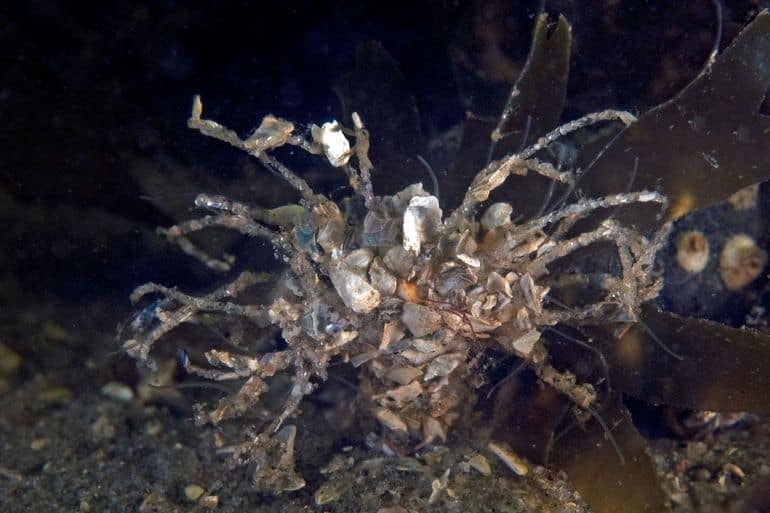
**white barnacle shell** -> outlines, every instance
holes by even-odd
[[[357,313],[365,314],[370,312],[379,305],[380,299],[380,294],[366,279],[364,275],[346,263],[344,259],[336,249],[332,254],[332,262],[330,268],[330,279],[340,297],[347,306]]]
[[[348,161],[351,155],[350,144],[342,132],[342,127],[336,120],[335,121],[324,123],[320,128],[314,125],[311,128],[311,133],[314,141],[321,146],[326,157],[332,166],[337,167],[344,166]]]
[[[406,250],[411,250],[419,255],[422,244],[433,242],[437,239],[441,225],[442,211],[439,206],[438,199],[434,196],[415,196],[411,198],[408,206],[405,211],[403,221],[403,248]]]

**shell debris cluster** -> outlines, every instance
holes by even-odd
[[[503,202],[482,205],[508,178],[534,172],[561,184],[573,184],[575,176],[535,157],[565,135],[593,124],[607,121],[634,122],[630,113],[606,110],[570,122],[541,137],[533,146],[491,162],[474,177],[460,205],[445,215],[437,199],[417,183],[389,196],[377,196],[370,181],[373,165],[368,156],[369,135],[360,116],[354,113],[352,129],[333,121],[301,133],[294,123],[269,115],[245,141],[220,123],[202,118],[202,101],[196,96],[188,126],[249,153],[298,191],[298,203],[270,210],[211,195],[200,195],[194,203],[207,214],[162,231],[167,238],[214,269],[224,261],[200,251],[187,236],[208,227],[221,227],[268,240],[286,270],[278,277],[248,272],[203,296],[193,296],[153,282],[139,287],[131,297],[136,302],[147,296],[159,297],[130,328],[124,350],[139,360],[151,362],[152,347],[175,327],[217,315],[262,326],[276,325],[286,345],[281,349],[260,352],[208,350],[203,361],[182,360],[187,372],[218,381],[236,381],[241,389],[220,401],[213,410],[198,408],[196,421],[215,424],[243,415],[259,404],[273,375],[290,375],[291,385],[280,408],[266,425],[236,449],[238,461],[254,463],[254,486],[274,491],[299,489],[305,483],[293,468],[294,427],[285,425],[318,381],[326,379],[332,362],[346,362],[360,370],[360,390],[372,416],[394,437],[428,444],[443,440],[468,406],[474,403],[479,382],[478,355],[491,348],[526,361],[537,375],[582,408],[590,408],[597,395],[591,383],[579,383],[573,374],[554,368],[540,334],[545,328],[561,323],[602,324],[619,320],[633,323],[643,302],[656,297],[661,287],[659,274],[653,272],[655,256],[671,228],[667,224],[650,239],[610,219],[583,233],[570,233],[575,222],[600,210],[636,203],[655,203],[665,208],[666,198],[657,192],[643,191],[580,199],[519,223],[512,222],[513,205]],[[549,267],[582,248],[602,241],[616,247],[622,269],[617,276],[605,276],[597,302],[567,309],[548,299],[559,283],[549,273]],[[270,153],[280,146],[290,146],[324,158],[345,173],[354,194],[338,203],[314,191],[309,184]],[[241,298],[251,286],[277,279],[280,292],[266,304],[246,304]],[[490,448],[517,473],[527,472],[501,445]],[[473,462],[484,473],[487,469],[483,462]]]

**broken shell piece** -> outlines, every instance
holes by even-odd
[[[425,243],[431,243],[436,241],[441,227],[442,210],[440,209],[438,199],[434,196],[416,196],[411,198],[408,206],[404,214],[403,223],[403,249],[420,254],[421,246]]]
[[[334,252],[332,255],[332,264],[330,270],[330,278],[338,294],[345,304],[355,312],[365,314],[370,312],[379,305],[380,299],[380,293],[373,287],[368,282],[364,277],[348,265]]]
[[[392,246],[386,253],[383,258],[383,261],[387,268],[394,272],[398,277],[409,280],[414,272],[415,255],[413,252],[405,250],[402,246]]]
[[[321,146],[326,157],[332,166],[337,167],[344,166],[348,161],[351,155],[350,144],[342,132],[342,126],[336,121],[331,121],[323,124],[320,128],[314,124],[311,128],[311,133],[314,141]]]
[[[471,468],[473,468],[483,475],[487,476],[491,475],[491,467],[488,459],[479,453],[475,453],[474,455],[469,458],[468,463]]]
[[[442,212],[438,205],[438,201],[436,197],[432,196],[416,196],[411,199],[409,204],[405,210],[402,222],[402,237],[404,249],[413,251],[419,254],[421,245],[427,242],[434,242],[438,240],[441,223],[441,218]]]
[[[522,336],[513,341],[512,345],[518,357],[519,356],[525,358],[529,357],[535,345],[540,340],[540,332],[534,329],[529,331]]]
[[[703,233],[699,231],[694,230],[681,233],[676,241],[676,249],[677,247],[676,259],[679,265],[685,270],[690,273],[700,273],[706,266],[709,259],[709,245]]]
[[[379,349],[381,351],[387,351],[393,343],[400,341],[405,335],[404,331],[399,327],[399,323],[394,321],[384,323]]]
[[[465,254],[458,254],[457,259],[461,261],[470,267],[479,268],[481,264],[479,259]]]
[[[493,271],[488,274],[486,287],[487,291],[495,293],[495,292],[499,292],[510,298],[512,295],[512,290],[509,281],[501,276],[496,272]]]
[[[423,337],[436,331],[442,326],[442,317],[439,313],[428,307],[409,302],[406,302],[403,307],[402,320],[406,326],[415,337]]]
[[[434,443],[440,439],[442,443],[446,442],[446,430],[443,424],[439,420],[432,417],[427,417],[423,423],[423,433],[424,443]]]
[[[419,377],[423,373],[420,369],[410,366],[405,366],[392,369],[387,372],[386,377],[390,380],[402,385],[406,385]]]
[[[757,246],[754,240],[746,234],[738,234],[727,240],[720,256],[720,271],[722,280],[728,290],[733,291],[741,290],[759,276],[765,266],[767,258],[766,252]]]
[[[332,340],[331,344],[327,345],[326,348],[328,350],[335,349],[343,346],[353,340],[358,336],[358,331],[351,330],[349,331],[341,331],[335,334]]]
[[[322,484],[314,494],[314,501],[317,506],[322,506],[333,502],[340,498],[341,496],[351,488],[353,481],[346,479],[330,479]]]
[[[423,390],[422,385],[417,381],[412,381],[411,383],[386,391],[385,393],[374,396],[373,399],[378,401],[381,405],[393,408],[400,409],[406,405],[412,403],[422,394]]]
[[[482,216],[481,223],[482,228],[486,231],[496,228],[508,225],[511,221],[510,217],[512,213],[513,209],[511,205],[507,203],[499,202],[501,203],[495,203],[489,206]]]
[[[392,431],[406,434],[408,429],[406,422],[399,416],[386,408],[377,408],[373,412],[376,419],[385,427]]]
[[[423,380],[426,381],[430,380],[436,377],[442,377],[446,376],[456,369],[462,360],[462,355],[455,353],[440,355],[431,361],[426,370]]]
[[[345,264],[360,272],[365,272],[372,261],[374,255],[371,249],[367,248],[360,248],[350,252],[350,253],[345,256]]]
[[[487,447],[497,456],[515,473],[520,476],[525,476],[528,472],[528,468],[526,462],[512,451],[512,450],[502,443],[490,442]]]
[[[266,115],[259,126],[243,143],[244,148],[249,151],[264,151],[282,146],[288,141],[291,136],[294,129],[294,124],[288,121],[270,115]]]
[[[376,257],[372,262],[369,271],[370,284],[382,294],[391,295],[395,293],[397,285],[397,278],[389,272],[380,258]]]

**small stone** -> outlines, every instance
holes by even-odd
[[[0,376],[4,375],[8,375],[16,371],[21,364],[22,358],[14,351],[4,344],[0,342]]]
[[[215,495],[205,495],[200,498],[198,502],[200,505],[208,509],[215,509],[218,505],[219,498]]]
[[[79,504],[79,510],[83,513],[90,513],[91,509],[91,507],[90,503],[86,500],[81,500]]]
[[[38,438],[33,440],[30,444],[30,449],[34,451],[39,451],[43,449],[48,444],[49,440],[48,438]]]
[[[42,391],[38,393],[37,398],[40,402],[48,405],[59,404],[64,404],[71,401],[73,395],[72,391],[64,387],[54,387]]]
[[[188,501],[193,502],[197,501],[203,494],[205,492],[204,488],[196,484],[189,484],[184,489],[184,493],[185,497]]]
[[[161,433],[163,428],[163,424],[159,421],[155,420],[150,420],[146,425],[145,429],[146,433],[150,436],[156,436]]]
[[[114,438],[116,434],[116,429],[115,427],[106,415],[102,415],[91,426],[92,433],[95,439],[108,441]]]
[[[134,397],[134,393],[132,388],[122,383],[113,381],[106,384],[101,388],[102,394],[114,400],[122,402],[130,402]]]

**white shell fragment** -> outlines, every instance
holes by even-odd
[[[404,214],[403,225],[403,248],[419,254],[421,247],[424,243],[430,243],[437,240],[441,225],[442,211],[439,206],[438,199],[434,196],[416,196],[411,198],[408,206]]]
[[[463,358],[460,354],[454,353],[441,355],[432,360],[425,371],[424,381],[430,380],[436,377],[444,377],[451,373],[461,362]]]
[[[270,115],[266,115],[263,119],[258,128],[243,142],[244,148],[250,151],[264,151],[283,146],[290,138],[294,129],[294,124],[288,121]]]
[[[330,271],[330,276],[332,283],[340,297],[347,306],[357,313],[365,314],[370,312],[379,305],[380,299],[380,293],[373,287],[369,283],[363,275],[356,272],[356,269],[351,267],[335,253],[332,254],[332,263]]]
[[[397,284],[397,278],[389,272],[379,257],[376,257],[372,262],[369,268],[369,276],[372,286],[378,290],[381,294],[392,295],[396,292]]]
[[[332,166],[337,167],[344,166],[348,161],[351,155],[351,150],[349,142],[342,132],[342,127],[336,120],[335,121],[324,123],[320,128],[314,125],[311,129],[312,136],[315,142],[321,146],[326,157]]]
[[[128,402],[132,401],[134,397],[134,393],[132,388],[120,382],[113,381],[104,385],[101,389],[102,394],[114,400],[122,402]]]
[[[520,476],[525,476],[528,472],[528,468],[526,462],[517,455],[511,450],[503,444],[501,444],[494,442],[490,442],[487,447],[497,456],[515,473]]]
[[[539,331],[533,329],[517,339],[512,344],[514,349],[519,356],[526,358],[531,354],[535,345],[539,340],[541,335]]]

